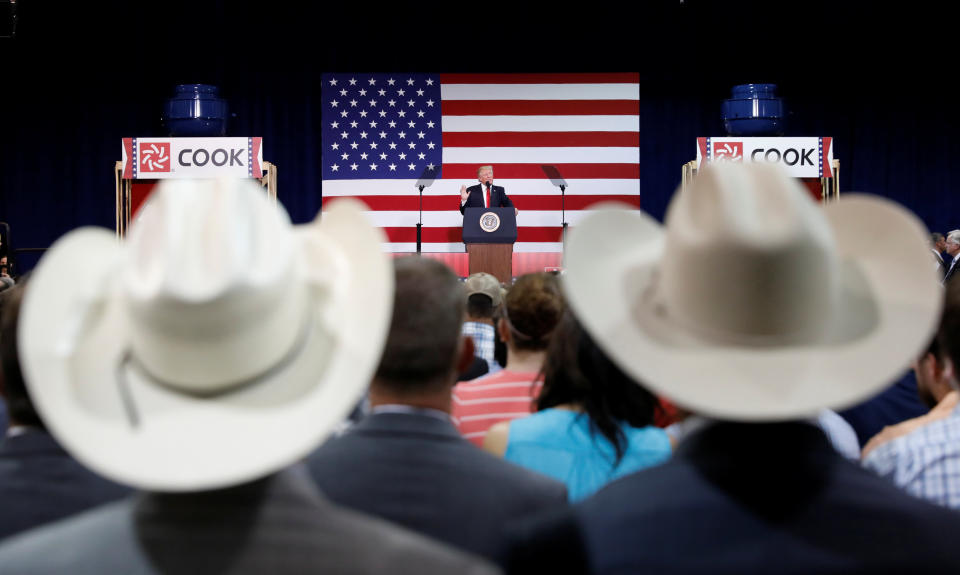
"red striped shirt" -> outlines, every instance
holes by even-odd
[[[456,385],[453,390],[451,415],[454,423],[463,435],[474,444],[481,446],[490,427],[502,421],[508,421],[529,415],[534,409],[533,403],[542,388],[542,381],[535,372],[517,372],[504,369],[491,375]]]

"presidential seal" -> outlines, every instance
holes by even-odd
[[[496,231],[499,227],[501,222],[499,216],[494,212],[484,212],[480,218],[480,228],[487,233]]]

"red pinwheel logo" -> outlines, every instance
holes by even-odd
[[[140,150],[140,155],[139,160],[141,172],[170,172],[170,143],[145,143]]]
[[[716,143],[714,146],[713,161],[722,161],[743,162],[743,142],[724,142],[722,143]]]

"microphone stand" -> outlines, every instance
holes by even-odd
[[[418,185],[419,193],[419,219],[417,224],[416,245],[416,253],[421,255],[422,235],[422,196],[424,187],[423,183]]]
[[[552,184],[560,188],[561,192],[561,209],[562,215],[561,219],[562,223],[561,241],[563,246],[563,258],[565,262],[565,245],[567,233],[568,223],[565,218],[565,190],[567,183],[555,166],[551,165],[542,165],[541,168],[546,176],[550,179]]]
[[[416,225],[417,230],[416,239],[416,253],[419,255],[422,251],[422,238],[423,216],[423,189],[432,185],[436,176],[436,168],[432,167],[428,167],[422,173],[415,184],[419,191],[419,213],[418,222]]]
[[[560,185],[562,202],[562,229],[563,227],[562,235],[565,239],[566,232],[568,224],[565,219],[565,189],[566,185]]]

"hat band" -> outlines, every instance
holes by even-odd
[[[817,343],[831,331],[833,313],[827,315],[828,321],[822,325],[806,329],[798,329],[767,334],[755,334],[739,332],[713,327],[697,321],[692,321],[681,314],[673,313],[662,294],[659,274],[655,272],[650,282],[635,301],[633,308],[633,317],[641,326],[649,321],[674,330],[678,329],[697,340],[719,344],[749,347],[775,347]],[[836,307],[835,299],[827,303],[832,310]]]
[[[303,321],[296,339],[290,350],[277,361],[258,374],[228,383],[214,390],[205,390],[191,391],[173,382],[168,381],[152,373],[136,356],[130,346],[123,352],[115,370],[115,380],[120,398],[131,427],[135,428],[139,426],[140,420],[127,375],[127,370],[131,368],[135,369],[150,382],[180,394],[201,398],[222,397],[257,385],[279,373],[295,361],[305,349],[312,333],[311,327],[314,322],[315,308],[311,307],[311,311]]]

